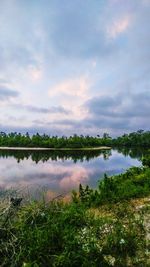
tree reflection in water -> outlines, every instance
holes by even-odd
[[[0,157],[5,158],[12,157],[16,159],[18,163],[22,160],[28,159],[31,158],[32,160],[33,161],[37,163],[40,161],[45,162],[49,160],[54,161],[62,160],[63,161],[67,160],[71,160],[75,163],[79,161],[81,162],[85,161],[89,161],[102,155],[104,160],[110,159],[109,158],[112,154],[111,155],[111,150],[91,150],[82,151],[84,150],[78,151],[80,150],[64,151],[37,151],[23,150],[25,151],[19,150],[1,150],[0,153]]]

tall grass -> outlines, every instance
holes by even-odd
[[[137,210],[130,206],[126,199],[132,198],[126,181],[131,180],[138,188],[149,188],[148,176],[150,172],[148,168],[141,168],[135,169],[131,168],[124,176],[117,176],[110,179],[106,176],[103,182],[96,191],[87,187],[84,189],[80,185],[79,194],[74,193],[72,202],[64,203],[59,200],[52,201],[48,203],[44,201],[29,201],[28,203],[20,202],[17,206],[15,201],[10,201],[8,206],[1,212],[0,223],[0,266],[21,267],[39,267],[71,267],[76,267],[80,266],[87,267],[105,267],[114,266],[118,267],[135,266],[144,267],[149,266],[148,257],[148,240],[146,240],[147,233],[144,225],[145,215],[141,210]],[[124,197],[123,199],[121,193],[124,186]],[[147,193],[147,189],[143,190],[141,195]],[[109,193],[113,199],[111,203]],[[149,211],[148,207],[145,211]]]
[[[0,245],[0,266],[41,266],[45,267],[54,266],[76,266],[107,266],[146,266],[146,258],[145,251],[146,247],[145,232],[143,225],[143,218],[142,214],[135,215],[128,209],[126,205],[119,206],[113,213],[111,209],[111,216],[107,215],[103,216],[97,216],[83,205],[73,203],[65,204],[61,202],[52,202],[48,204],[37,202],[33,202],[14,210],[12,215],[6,223],[1,226],[0,233],[1,240]]]

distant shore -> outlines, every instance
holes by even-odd
[[[110,150],[111,148],[112,147],[102,146],[100,147],[93,147],[77,148],[46,148],[42,147],[44,148],[40,147],[0,147],[0,150],[23,150],[38,151],[54,151],[52,150],[57,151],[55,150],[59,151],[57,150],[61,151],[80,150],[85,150],[83,151],[88,150],[88,151],[91,150]]]

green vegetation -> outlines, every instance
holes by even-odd
[[[114,209],[111,209],[111,213],[101,216],[95,216],[94,212],[87,209],[84,205],[77,203],[64,204],[60,202],[52,202],[48,204],[32,202],[23,206],[19,209],[13,207],[11,212],[7,221],[1,221],[2,226],[0,230],[1,234],[0,251],[0,266],[37,266],[60,266],[65,267],[76,266],[100,266],[104,267],[113,266],[146,266],[146,259],[145,250],[147,246],[145,239],[145,231],[143,227],[143,215],[138,212],[134,216],[132,211],[124,204]]]
[[[88,136],[82,136],[84,135],[79,136],[75,135],[68,137],[63,136],[63,137],[44,135],[39,135],[38,133],[31,136],[27,133],[24,135],[13,133],[7,134],[1,131],[0,136],[0,146],[17,147],[32,147],[59,148],[74,148],[97,147],[110,144],[109,143],[110,137],[106,135],[106,137],[104,134],[104,138]]]
[[[132,167],[123,174],[118,175],[110,177],[108,177],[105,173],[104,179],[99,182],[98,189],[94,190],[88,187],[84,188],[80,184],[79,191],[79,200],[83,203],[84,203],[89,207],[96,207],[103,204],[116,203],[121,201],[128,200],[134,198],[139,198],[144,197],[150,195],[150,168],[142,167]]]
[[[113,145],[119,146],[136,147],[134,146],[139,147],[150,147],[150,131],[137,130],[139,131],[135,132],[134,132],[127,134],[122,135],[122,136],[115,139],[113,139]]]
[[[41,266],[76,267],[80,266],[87,267],[93,266],[108,267],[113,266],[122,267],[131,266],[148,267],[150,263],[149,240],[148,234],[149,228],[149,223],[145,223],[150,219],[150,203],[144,204],[142,209],[132,203],[133,199],[150,196],[150,169],[143,158],[146,166],[138,168],[134,167],[128,170],[123,174],[111,177],[105,176],[103,181],[99,182],[98,189],[94,190],[88,187],[84,188],[81,184],[78,192],[73,192],[72,197],[72,201],[68,203],[59,200],[51,201],[50,203],[33,201],[19,205],[22,200],[11,198],[9,204],[4,201],[6,197],[5,193],[2,194],[0,228],[0,266],[33,267]]]
[[[45,134],[41,135],[37,133],[31,136],[27,133],[24,136],[20,133],[15,133],[17,132],[7,134],[3,132],[0,132],[0,146],[17,147],[30,147],[57,148],[55,149],[64,148],[88,148],[104,146],[121,146],[132,147],[136,146],[143,147],[150,147],[150,131],[146,131],[140,130],[139,131],[130,133],[131,134],[124,134],[123,136],[115,138],[110,137],[109,134],[106,133],[105,132],[101,138],[98,134],[96,137],[86,135],[86,136],[81,135],[79,136],[75,134],[72,136],[68,137],[64,136],[60,137],[56,136],[50,136]]]
[[[150,167],[150,156],[149,155],[145,157],[143,157],[142,162],[143,165],[149,167]]]

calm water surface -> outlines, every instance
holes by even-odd
[[[121,173],[131,166],[137,166],[141,165],[140,158],[142,154],[137,151],[125,150],[123,151],[111,150],[109,151],[95,151],[91,152],[89,151],[85,152],[81,151],[67,152],[46,152],[14,151],[0,151],[0,188],[21,187],[35,188],[42,187],[55,192],[68,192],[78,187],[79,183],[86,185],[87,184],[93,188],[97,186],[97,181],[103,178],[104,173],[111,175]]]

